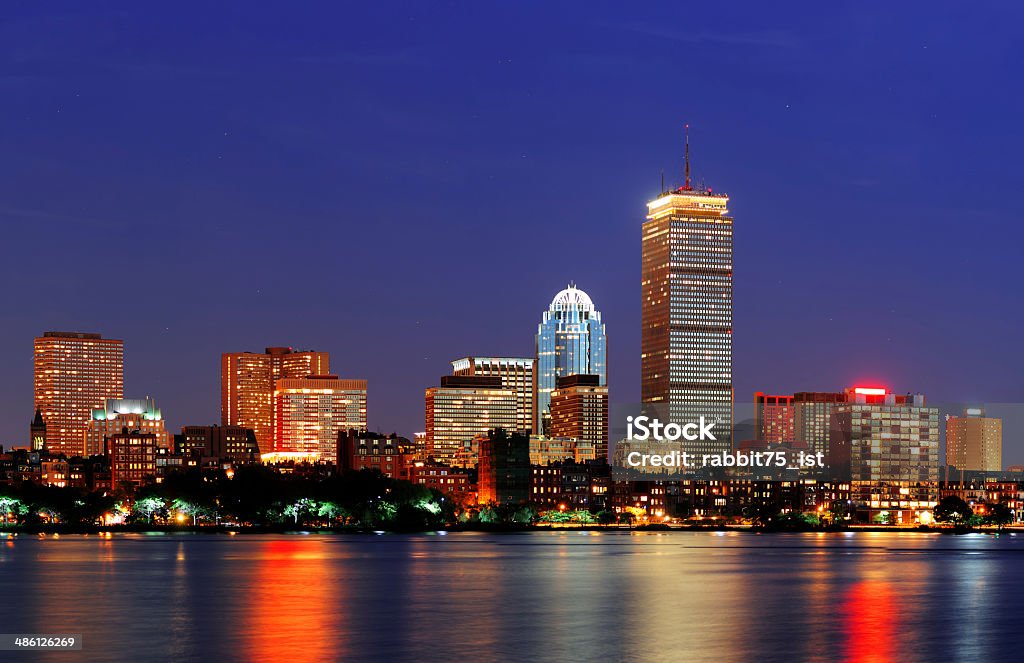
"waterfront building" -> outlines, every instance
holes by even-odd
[[[481,357],[469,356],[452,361],[452,376],[495,376],[500,378],[501,388],[514,391],[516,398],[516,424],[511,430],[529,435],[534,424],[533,415],[534,359],[514,357]]]
[[[152,433],[126,430],[108,437],[110,465],[111,489],[117,489],[127,483],[134,487],[138,487],[155,478],[157,471],[156,461],[158,450],[157,436]]]
[[[103,407],[106,400],[123,398],[124,381],[123,370],[123,340],[105,339],[99,334],[75,332],[47,332],[34,340],[34,406],[41,414],[46,433],[46,449],[52,453],[76,456],[84,454],[83,436],[88,426],[92,409]]]
[[[570,283],[568,287],[557,293],[544,313],[535,338],[536,362],[534,366],[534,415],[533,433],[538,434],[551,434],[546,427],[550,417],[550,398],[557,385],[557,378],[575,374],[598,375],[600,386],[607,386],[607,345],[606,330],[600,313],[587,293]]]
[[[480,503],[516,504],[528,501],[530,497],[531,468],[529,450],[529,438],[517,433],[509,434],[501,429],[488,431],[487,437],[481,440],[478,477]]]
[[[1002,419],[985,417],[985,411],[980,408],[966,408],[962,416],[949,416],[946,420],[946,465],[954,466],[957,470],[990,472],[996,473],[1002,471]]]
[[[339,432],[353,428],[363,431],[367,426],[367,380],[340,379],[334,375],[312,375],[304,378],[284,378],[276,381],[273,394],[274,414],[274,432],[272,444],[264,455],[264,461],[277,462],[287,459],[315,462],[324,461],[335,462],[337,455],[337,437]]]
[[[459,452],[477,435],[486,434],[488,430],[496,428],[515,430],[518,421],[516,391],[503,388],[500,376],[442,376],[440,387],[432,387],[425,390],[425,454],[436,461],[454,464],[458,462]]]
[[[410,480],[410,470],[415,461],[415,450],[413,444],[406,438],[393,434],[389,435],[361,430],[350,429],[338,432],[337,453],[336,461],[339,472],[346,472],[366,470],[376,470],[388,478]]]
[[[785,444],[792,445],[795,439],[795,412],[793,396],[777,395],[769,395],[759,391],[755,393],[755,419],[754,426],[756,439],[771,444]]]
[[[223,354],[221,362],[221,423],[225,426],[239,426],[253,430],[258,444],[263,449],[270,449],[273,445],[275,411],[273,401],[276,380],[305,378],[312,375],[330,375],[329,353],[295,350],[289,347],[269,347],[262,353],[243,352]]]
[[[728,211],[729,196],[702,186],[690,186],[688,144],[685,185],[664,192],[648,204],[648,213],[642,228],[641,305],[641,400],[662,419],[681,424],[697,421],[702,416],[717,422],[715,439],[681,442],[681,451],[695,453],[717,453],[731,451],[733,417],[732,348],[733,299],[733,220]]]
[[[245,427],[232,425],[218,426],[187,425],[182,427],[180,434],[175,436],[174,450],[177,455],[194,460],[207,459],[226,459],[236,463],[258,462],[260,458],[260,450],[253,430]]]
[[[172,446],[172,435],[166,430],[161,410],[156,406],[154,400],[148,397],[143,399],[107,399],[101,408],[92,409],[89,422],[83,438],[83,455],[87,457],[109,453],[107,442],[108,438],[125,430],[154,434],[158,448],[167,449]]]

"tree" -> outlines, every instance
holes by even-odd
[[[1000,529],[1013,522],[1014,515],[1012,510],[1004,503],[997,503],[990,506],[985,518],[986,524],[995,525]]]
[[[154,514],[164,509],[165,505],[162,499],[155,497],[145,497],[136,501],[132,506],[132,511],[145,517],[149,523],[153,522]]]
[[[973,511],[968,503],[958,496],[952,495],[943,498],[934,510],[934,514],[936,521],[952,524],[956,526],[961,526],[967,523],[973,515]]]

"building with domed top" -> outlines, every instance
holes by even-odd
[[[607,386],[607,347],[606,330],[600,313],[587,293],[570,283],[567,287],[556,294],[547,310],[543,314],[536,337],[536,359],[534,367],[534,433],[545,433],[549,430],[551,393],[556,388],[558,379],[571,375],[596,375],[601,386]]]

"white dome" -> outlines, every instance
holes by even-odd
[[[550,310],[565,310],[574,309],[584,311],[594,311],[594,305],[588,294],[571,284],[566,288],[556,294],[551,303]]]

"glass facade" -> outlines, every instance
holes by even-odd
[[[601,386],[607,386],[607,343],[605,326],[591,299],[585,292],[571,284],[556,295],[544,313],[536,337],[536,360],[534,368],[535,382],[534,433],[548,433],[546,422],[550,421],[550,399],[558,378],[570,375],[592,374],[597,375]]]

